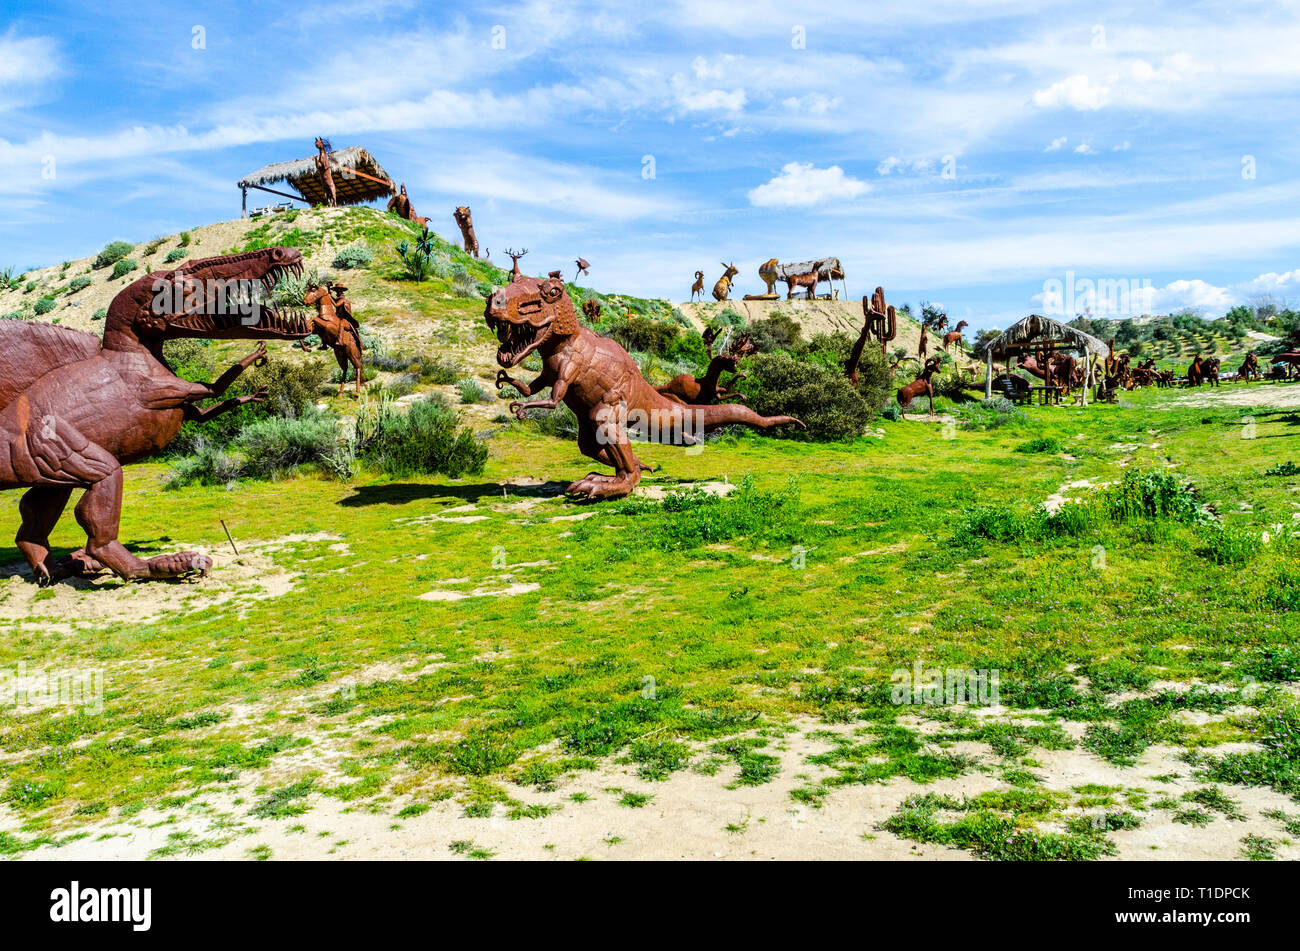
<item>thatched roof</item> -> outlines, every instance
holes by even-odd
[[[844,276],[842,265],[837,257],[828,257],[811,261],[783,264],[778,264],[778,273],[782,279],[791,275],[799,276],[810,273],[814,267],[818,268],[820,280],[842,280]]]
[[[1009,356],[1030,351],[1041,345],[1053,346],[1056,350],[1085,350],[1104,358],[1109,354],[1109,348],[1102,341],[1082,331],[1041,315],[1031,315],[1018,322],[996,337],[978,346],[975,351],[977,356],[985,359],[991,349],[995,360],[1006,360]]]
[[[334,170],[333,177],[339,205],[361,204],[385,197],[397,191],[396,185],[370,153],[357,145],[329,153]],[[243,178],[237,183],[240,187],[267,186],[277,182],[288,182],[310,204],[323,204],[326,200],[324,189],[318,174],[314,156],[272,164]],[[348,176],[349,169],[383,180],[387,185],[359,176]]]

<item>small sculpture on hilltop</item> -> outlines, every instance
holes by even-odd
[[[580,257],[575,260],[577,268],[574,279],[575,283],[578,277],[588,275],[591,264],[584,259]]]
[[[406,186],[402,182],[399,192],[390,198],[387,204],[387,210],[395,213],[402,218],[423,225],[427,223],[428,219],[416,214],[407,194]]]
[[[528,249],[517,251],[507,248],[505,252],[512,260],[512,276],[516,277],[521,274],[518,263],[520,259],[528,253]]]
[[[475,233],[471,213],[468,206],[460,206],[454,210],[454,218],[461,232],[465,251],[473,257],[479,258],[479,245]]]
[[[712,293],[715,300],[719,302],[723,302],[728,300],[730,291],[734,277],[738,274],[738,270],[734,264],[729,264],[723,263],[724,270],[724,275],[718,279],[713,288]]]
[[[695,273],[695,281],[692,285],[691,290],[691,301],[694,302],[698,294],[701,299],[704,292],[704,271],[697,270]]]
[[[318,151],[314,160],[326,197],[326,206],[336,208],[338,204],[336,187],[333,179],[331,154],[333,150],[328,140],[318,136],[314,143]]]

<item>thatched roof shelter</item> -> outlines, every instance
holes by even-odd
[[[357,145],[330,153],[338,205],[362,204],[394,194],[398,189],[392,179],[369,152]],[[313,155],[295,160],[271,164],[241,179],[237,184],[242,189],[254,188],[314,205],[326,203],[327,198]],[[286,194],[267,187],[278,182],[285,182],[297,191],[301,197]]]
[[[975,352],[978,357],[990,357],[997,361],[1005,361],[1014,356],[1039,349],[1077,351],[1105,358],[1109,352],[1107,345],[1098,339],[1082,331],[1041,315],[1031,315],[1018,322],[996,337],[977,346]]]
[[[1076,351],[1086,369],[1087,376],[1083,391],[1083,405],[1087,406],[1087,389],[1092,380],[1094,360],[1106,360],[1110,352],[1107,345],[1095,337],[1055,320],[1039,315],[1030,315],[1016,323],[996,337],[982,343],[975,348],[975,354],[985,360],[987,365],[986,395],[992,395],[993,365],[995,361],[1009,363],[1012,357],[1041,350],[1050,353],[1061,351]]]

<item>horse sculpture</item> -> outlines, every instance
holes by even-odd
[[[922,371],[916,380],[898,390],[896,398],[900,409],[904,408],[915,399],[923,395],[929,396],[930,413],[933,414],[933,405],[934,391],[931,379],[941,366],[941,358],[937,356],[928,359],[925,363]]]
[[[962,342],[961,350],[965,350],[964,344],[963,329],[968,326],[968,322],[964,320],[957,323],[954,330],[944,335],[942,341],[942,347],[946,352],[952,343],[957,342]]]
[[[360,398],[364,374],[364,358],[358,323],[351,313],[351,307],[345,296],[346,286],[322,284],[309,287],[302,299],[307,306],[315,305],[317,314],[311,319],[312,329],[322,340],[321,349],[332,349],[342,372],[339,391],[339,397],[343,394],[349,366],[354,367],[356,374],[356,395]]]
[[[728,300],[733,278],[738,274],[738,270],[734,264],[729,264],[723,263],[724,270],[724,275],[718,279],[713,288],[712,293],[715,300],[721,302]]]
[[[820,266],[822,262],[818,261],[811,270],[805,273],[785,273],[781,278],[787,285],[787,300],[793,299],[793,295],[796,288],[803,288],[806,293],[806,298],[811,300],[816,298],[816,289],[820,279]]]
[[[1238,371],[1238,378],[1247,381],[1254,379],[1259,379],[1262,375],[1257,355],[1252,350],[1244,359]]]

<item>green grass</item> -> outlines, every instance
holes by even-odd
[[[305,752],[324,754],[312,790],[358,806],[439,786],[513,782],[544,788],[559,776],[625,757],[641,780],[658,783],[687,768],[739,787],[780,778],[779,730],[797,715],[850,729],[820,755],[828,778],[798,787],[796,799],[814,806],[847,784],[960,777],[982,766],[944,744],[986,743],[992,767],[1015,788],[1035,791],[1035,750],[1068,747],[1065,725],[1080,724],[1080,747],[1119,765],[1134,763],[1156,742],[1185,748],[1205,781],[1299,791],[1296,711],[1274,684],[1296,680],[1300,555],[1274,526],[1292,522],[1289,479],[1269,474],[1296,423],[1291,412],[1254,409],[1257,439],[1241,439],[1241,409],[1169,408],[1169,394],[1148,389],[1086,411],[1030,407],[1016,426],[959,429],[951,440],[922,422],[882,422],[886,438],[831,445],[725,434],[694,455],[674,447],[638,446],[652,487],[725,479],[742,487],[723,501],[684,489],[666,503],[573,504],[520,479],[573,480],[594,467],[573,444],[520,423],[494,427],[484,474],[463,478],[367,474],[343,484],[312,476],[163,492],[159,464],[129,467],[121,538],[146,554],[198,543],[215,550],[219,568],[231,558],[219,518],[238,540],[337,534],[337,540],[289,542],[267,557],[299,576],[285,594],[212,603],[193,588],[193,609],[140,622],[99,620],[90,608],[54,627],[35,613],[5,622],[0,666],[92,667],[106,672],[103,711],[0,710],[0,799],[9,819],[0,850],[184,796],[263,785],[242,810],[293,816],[307,801],[277,776]],[[930,735],[894,722],[901,711],[887,701],[891,670],[926,665],[999,670],[1003,703],[1038,722],[944,722]],[[1175,493],[1152,508],[1094,506],[1088,518],[1044,527],[1036,506],[1066,482],[1121,483],[1126,472],[1176,472],[1224,528],[1208,536]],[[926,838],[993,855],[1089,858],[1105,852],[1094,836],[1067,832],[1033,846],[1007,812],[981,805],[924,824]],[[1252,711],[1236,729],[1260,745],[1221,755],[1214,746],[1238,734],[1189,728],[1179,709],[1219,716],[1239,702]],[[404,226],[358,219],[346,236],[377,251],[362,280],[380,280],[396,266],[386,250]],[[409,300],[473,340],[476,306],[411,293]],[[67,516],[53,535],[56,550],[80,546],[76,522]],[[16,527],[18,492],[0,494],[0,514]],[[988,510],[986,530],[967,530],[973,509]],[[482,521],[440,520],[467,505]],[[420,599],[431,591],[468,595],[457,600]],[[3,544],[0,564],[19,561],[15,547]],[[1155,682],[1205,686],[1156,691]],[[476,596],[518,585],[519,594]]]

